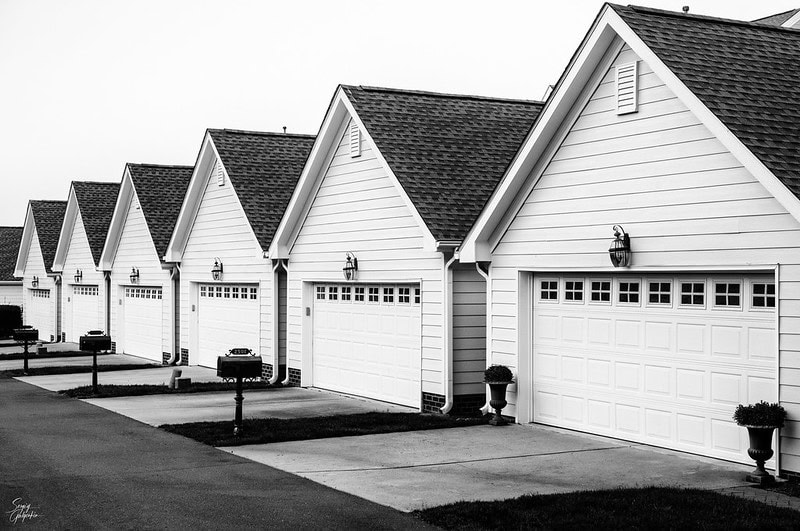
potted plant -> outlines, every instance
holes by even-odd
[[[767,473],[763,464],[772,457],[774,453],[772,449],[772,437],[774,429],[783,427],[787,414],[786,410],[780,404],[761,401],[757,404],[745,405],[739,404],[734,412],[733,419],[739,425],[748,428],[749,444],[748,455],[756,461],[757,467],[752,473],[747,475],[746,480],[760,484],[773,481],[774,477]]]
[[[508,404],[505,398],[507,386],[513,382],[513,375],[511,371],[507,366],[501,365],[493,365],[484,370],[484,381],[490,386],[490,405],[495,411],[494,417],[488,422],[495,426],[507,425],[507,421],[501,416],[501,411]]]

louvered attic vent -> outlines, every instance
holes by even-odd
[[[638,109],[638,100],[637,96],[638,88],[638,61],[633,62],[616,66],[616,84],[617,114],[619,115],[636,112]]]
[[[215,164],[214,171],[218,186],[223,186],[225,183],[224,172],[221,164],[218,160]]]
[[[350,127],[349,134],[349,138],[350,156],[354,158],[355,157],[359,157],[361,153],[360,147],[361,141],[360,130],[358,126],[355,122],[351,122]]]

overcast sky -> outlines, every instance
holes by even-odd
[[[194,164],[204,130],[210,127],[293,132],[316,133],[337,84],[345,83],[514,98],[541,99],[548,85],[555,82],[603,4],[594,0],[529,1],[409,0],[268,1],[264,0],[0,0],[0,176],[4,185],[0,200],[0,225],[22,225],[28,199],[66,199],[71,180],[120,181],[125,163]],[[723,0],[641,0],[635,3],[678,11],[688,3],[692,13],[748,20],[800,7],[800,0],[739,1]]]

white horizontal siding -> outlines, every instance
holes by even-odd
[[[40,339],[49,341],[51,335],[56,336],[56,308],[57,302],[55,282],[47,274],[36,228],[34,227],[23,273],[23,323],[32,325],[40,331]],[[31,297],[29,289],[33,289],[32,282],[34,276],[38,277],[38,285],[35,289],[45,289],[51,292],[50,302],[51,308],[51,316],[47,323],[34,322],[31,318],[30,312],[26,312],[26,308],[30,308]]]
[[[258,283],[260,287],[260,325],[258,354],[263,355],[265,363],[272,363],[272,311],[271,307],[272,271],[270,260],[262,258],[263,252],[254,234],[231,181],[226,174],[223,186],[219,186],[212,167],[205,177],[206,184],[196,216],[192,224],[181,262],[180,299],[180,347],[189,350],[190,364],[196,364],[198,355],[197,312],[198,296],[196,287],[198,283],[212,283],[211,271],[215,258],[219,258],[223,264],[222,282],[239,283]]]
[[[72,285],[98,285],[97,309],[98,321],[97,326],[102,330],[106,331],[106,291],[103,273],[97,270],[92,256],[81,213],[78,209],[75,221],[68,245],[65,258],[62,279],[63,290],[62,303],[62,331],[66,333],[66,340],[70,342],[78,342],[80,337],[73,337],[72,328]],[[82,281],[76,284],[74,279],[76,270],[82,270]]]
[[[363,138],[361,155],[357,158],[350,158],[348,128],[345,128],[328,167],[306,218],[290,251],[290,264],[288,278],[288,318],[287,331],[289,367],[300,368],[303,362],[301,348],[304,322],[311,322],[305,318],[302,297],[303,282],[325,280],[341,282],[346,251],[354,252],[359,261],[358,282],[376,282],[398,281],[421,282],[422,296],[422,375],[422,392],[444,394],[442,379],[442,259],[440,254],[424,250],[423,232],[391,179],[378,159],[371,143]]]
[[[483,372],[486,367],[486,284],[484,279],[476,270],[473,264],[457,265],[453,270],[453,357],[454,391],[455,395],[484,393]]]
[[[162,318],[161,336],[162,352],[172,353],[171,338],[171,310],[170,306],[172,286],[169,271],[161,268],[161,263],[137,196],[134,192],[128,207],[117,250],[113,260],[111,279],[111,321],[112,339],[117,337],[117,352],[137,353],[127,349],[124,343],[124,323],[119,321],[124,318],[123,309],[124,286],[130,285],[130,272],[135,267],[139,272],[139,286],[162,288]]]
[[[712,271],[723,266],[746,268],[780,264],[780,398],[792,418],[800,418],[800,246],[800,225],[674,95],[642,61],[638,112],[617,117],[613,106],[613,66],[569,132],[513,222],[494,249],[492,267],[492,310],[490,322],[492,361],[517,368],[518,271],[523,270],[578,268],[590,271],[611,271],[608,254],[613,224],[621,224],[632,237],[633,269],[702,267]],[[786,468],[800,472],[800,422],[790,422],[782,433],[782,464]],[[626,45],[614,64],[639,60]],[[516,396],[511,387],[509,414],[515,414]]]

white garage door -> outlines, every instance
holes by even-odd
[[[47,289],[29,289],[29,303],[25,310],[24,324],[30,325],[39,330],[39,339],[46,341],[51,341],[51,335],[54,335],[53,324],[53,311],[51,295],[51,290]]]
[[[123,321],[121,328],[122,336],[122,351],[127,354],[138,356],[160,362],[162,361],[162,333],[163,305],[162,287],[125,287]]]
[[[259,355],[259,297],[257,285],[211,284],[199,286],[198,324],[199,351],[197,364],[216,369],[218,356],[223,355],[232,348],[249,348]]]
[[[776,370],[775,287],[772,276],[700,275],[694,276],[536,276],[534,282],[533,421],[748,463],[746,431],[730,419],[737,404],[777,400]]]
[[[419,408],[421,397],[421,329],[419,285],[380,285],[327,284],[315,286],[313,337],[313,386]]]
[[[72,292],[71,305],[72,327],[72,335],[66,339],[73,342],[78,342],[80,337],[84,335],[91,330],[104,330],[104,325],[101,320],[98,285],[72,285]]]

